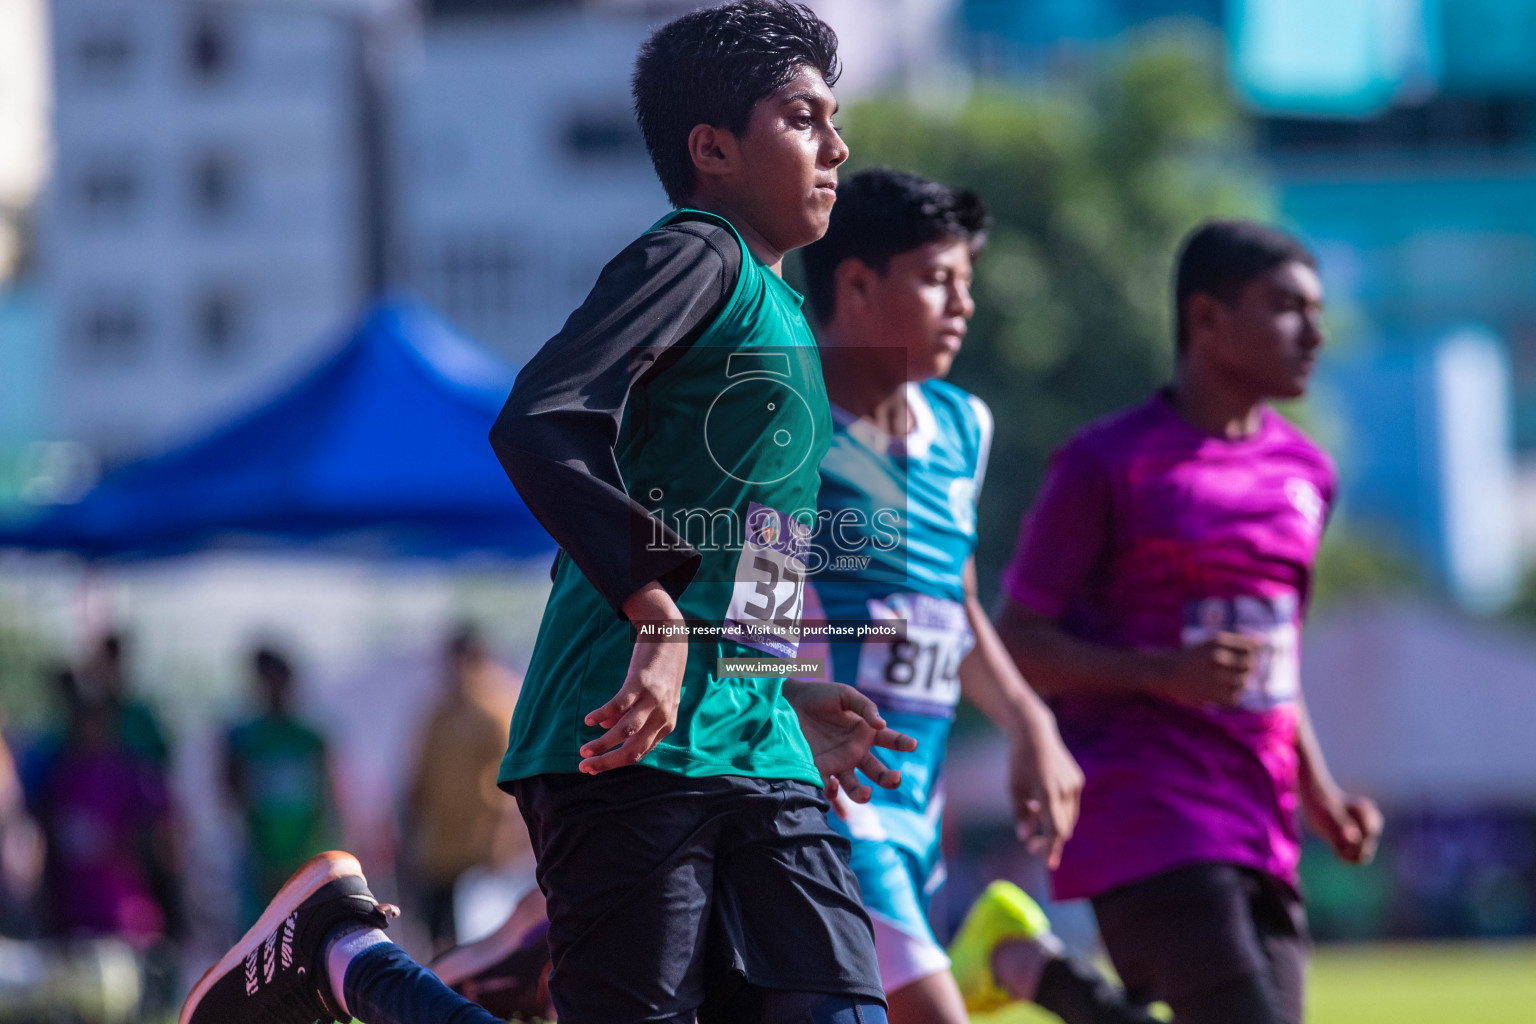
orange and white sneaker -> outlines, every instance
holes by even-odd
[[[383,929],[398,910],[378,903],[371,893],[356,858],[344,852],[332,851],[312,857],[287,881],[244,937],[196,983],[182,1008],[178,1024],[313,1024],[317,1021],[344,1022],[351,1019],[337,1008],[325,967],[325,940],[336,928],[353,922],[359,927]]]

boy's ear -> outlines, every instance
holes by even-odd
[[[694,126],[688,137],[689,155],[697,173],[701,176],[720,177],[727,176],[736,169],[739,146],[736,138],[728,129],[701,123]]]
[[[840,312],[847,310],[863,310],[870,302],[876,275],[875,270],[856,257],[849,257],[842,260],[833,271],[833,283],[836,309]]]
[[[1187,343],[1199,338],[1206,338],[1221,330],[1225,325],[1229,311],[1223,303],[1213,295],[1197,291],[1185,299],[1184,313]]]

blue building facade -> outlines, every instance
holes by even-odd
[[[37,473],[38,445],[48,436],[51,425],[48,410],[53,352],[46,305],[38,291],[27,282],[0,282],[0,516],[23,499],[24,492]]]

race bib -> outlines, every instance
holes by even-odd
[[[810,527],[771,508],[752,502],[748,506],[744,543],[736,567],[731,597],[723,624],[723,635],[743,645],[777,657],[792,658],[797,655],[799,643],[798,627],[803,604],[806,560],[810,537]]]
[[[871,619],[906,619],[907,625],[905,641],[866,641],[861,645],[856,686],[883,708],[937,717],[951,717],[960,695],[959,666],[975,643],[962,604],[921,594],[901,593],[868,602]]]
[[[1197,646],[1223,631],[1257,637],[1261,643],[1240,701],[1242,709],[1264,711],[1295,701],[1300,690],[1297,615],[1297,602],[1292,594],[1273,598],[1250,596],[1202,599],[1188,603],[1181,638],[1184,646]]]

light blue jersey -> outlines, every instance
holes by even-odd
[[[828,620],[861,620],[898,617],[908,620],[906,642],[832,643],[832,679],[855,686],[875,700],[890,725],[917,738],[916,752],[879,751],[883,761],[902,772],[902,786],[894,790],[876,789],[870,805],[843,804],[849,818],[832,823],[853,839],[895,844],[922,874],[938,864],[938,829],[943,800],[939,779],[954,710],[960,694],[958,667],[974,643],[964,609],[963,569],[976,546],[975,510],[992,436],[992,414],[981,400],[942,380],[907,385],[908,402],[916,425],[906,437],[894,438],[834,407],[832,446],[822,460],[819,505],[829,563],[814,576],[817,595]],[[864,891],[873,910],[876,902],[867,884]]]

